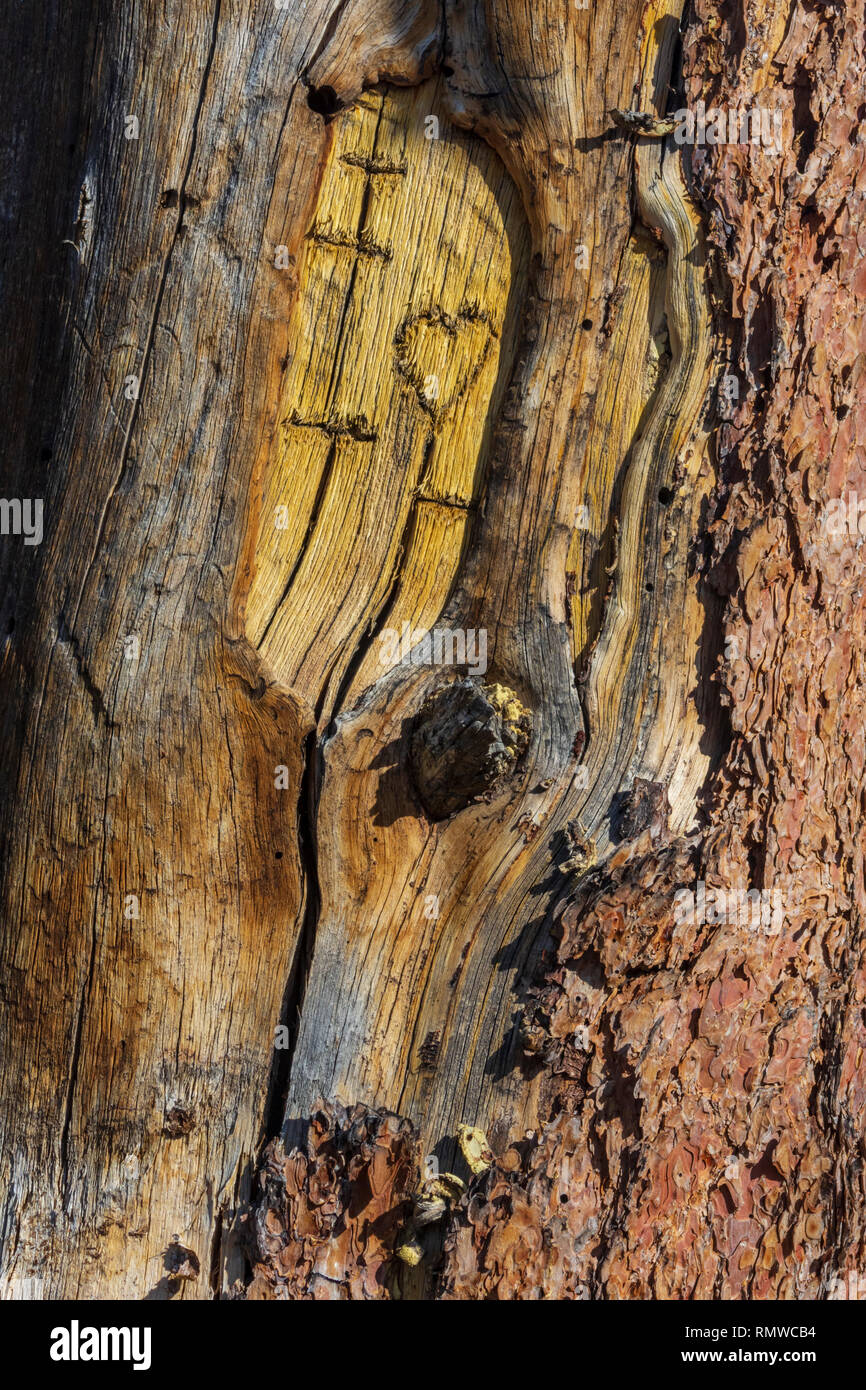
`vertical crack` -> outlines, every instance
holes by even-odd
[[[300,1025],[301,1012],[311,965],[321,900],[319,887],[315,829],[318,794],[317,766],[320,755],[317,732],[313,730],[306,738],[304,752],[304,766],[300,784],[297,816],[299,853],[302,875],[306,888],[303,922],[284,993],[279,1022],[288,1029],[288,1045],[284,1048],[275,1048],[263,1122],[263,1137],[260,1150],[282,1131],[292,1063]]]
[[[310,971],[320,910],[320,897],[315,834],[321,752],[318,733],[315,729],[306,739],[297,815],[299,853],[302,877],[307,889],[302,928],[286,984],[279,1022],[288,1031],[288,1046],[275,1050],[264,1113],[262,1150],[267,1142],[282,1131],[293,1058],[299,1032],[301,1011]],[[338,444],[339,431],[334,433],[319,485],[304,543],[279,600],[270,617],[258,645],[260,650],[291,589],[309,544],[328,487]],[[325,397],[330,403],[339,371],[345,326],[354,293],[360,256],[355,254],[337,332],[333,366]],[[362,237],[368,216],[373,187],[373,175],[369,167],[364,168],[364,186],[358,220],[358,240]],[[372,144],[371,161],[373,165],[384,108],[383,102],[379,108]],[[328,683],[326,678],[316,709],[317,723],[327,694]]]

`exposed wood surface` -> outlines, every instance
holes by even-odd
[[[0,77],[14,110],[2,156],[8,189],[0,380],[9,419],[5,495],[45,497],[44,543],[2,537],[2,1015],[0,1285],[3,1296],[341,1298],[821,1297],[863,1260],[862,581],[857,531],[827,532],[828,503],[862,489],[864,286],[856,203],[863,195],[864,7],[697,0],[679,44],[682,1],[437,5],[140,2],[50,15],[38,36],[15,14]],[[658,113],[701,101],[778,110],[781,148],[681,147],[613,112]],[[677,896],[697,886],[782,895],[772,931],[713,914],[683,920]],[[484,669],[404,658],[435,627],[486,638]]]
[[[294,293],[293,273],[275,267],[278,244],[296,256],[312,219],[329,133],[300,79],[328,27],[328,5],[310,5],[301,13],[215,1],[215,5],[158,4],[90,9],[73,25],[54,13],[36,38],[22,10],[8,51],[4,82],[31,145],[10,144],[18,272],[7,289],[4,381],[13,382],[8,493],[45,496],[45,539],[38,549],[2,546],[12,631],[4,646],[4,757],[3,1288],[37,1296],[166,1296],[178,1246],[194,1250],[202,1275],[179,1288],[184,1295],[210,1296],[211,1256],[248,1181],[262,1129],[278,1021],[303,917],[305,891],[297,844],[297,806],[309,712],[304,701],[277,684],[243,632],[244,536],[253,519],[260,452],[270,453]],[[364,60],[413,81],[436,44],[425,20],[416,52],[411,5],[390,28],[384,16],[367,37]],[[125,659],[127,637],[140,639],[139,660]],[[350,57],[338,25],[330,51]],[[276,788],[276,766],[287,767],[289,790]],[[23,80],[15,59],[24,52],[33,60]],[[129,114],[138,120],[138,139],[125,138]],[[29,302],[44,305],[44,317],[22,312]]]
[[[660,165],[660,143],[647,141],[639,153],[645,230],[632,232],[630,217],[631,151],[621,140],[598,141],[610,107],[630,100],[627,82],[644,73],[643,105],[666,86],[676,28],[661,9],[647,22],[644,55],[637,48],[593,106],[593,124],[585,124],[550,96],[542,111],[563,144],[597,143],[597,150],[545,180],[530,147],[511,153],[547,200],[548,220],[535,227],[535,285],[558,314],[556,331],[522,343],[506,416],[492,444],[482,511],[443,622],[449,628],[486,629],[491,675],[518,693],[535,718],[531,746],[515,778],[486,800],[436,825],[423,813],[408,765],[407,729],[427,694],[450,679],[441,669],[403,666],[378,683],[325,741],[315,836],[321,906],[286,1115],[304,1118],[320,1096],[379,1103],[417,1121],[425,1147],[433,1151],[461,1120],[515,1136],[536,1122],[537,1089],[521,1071],[515,1003],[541,949],[550,944],[551,917],[567,886],[561,867],[568,823],[577,819],[603,859],[611,850],[610,803],[646,773],[669,784],[675,828],[690,827],[705,761],[696,748],[702,732],[693,698],[699,615],[687,559],[709,473],[695,426],[709,381],[709,336],[701,245],[678,172],[678,153]],[[599,544],[581,488],[585,468],[593,466],[593,498],[617,494],[618,557],[606,587],[580,696],[569,634],[568,555],[579,539],[588,556]],[[649,305],[653,271],[652,227],[668,239],[667,306],[674,360],[658,389],[636,370],[632,389],[599,393],[587,408],[587,379],[602,378],[628,332],[651,361]],[[615,330],[608,336],[582,326],[594,301],[600,314],[616,295]],[[625,440],[629,423],[637,426],[623,454],[596,446],[586,461],[577,439]],[[418,1050],[429,1037],[440,1042],[435,1071],[421,1064]],[[589,270],[572,251],[585,235]],[[659,502],[659,489],[672,484],[673,506]],[[576,529],[584,505],[591,525]],[[438,255],[435,234],[426,256]]]
[[[279,431],[267,475],[255,575],[247,605],[247,632],[281,680],[304,697],[324,721],[372,685],[391,666],[376,631],[432,628],[449,596],[480,490],[487,437],[512,366],[519,291],[526,279],[528,238],[516,191],[492,151],[456,130],[443,109],[440,84],[427,83],[412,91],[371,92],[337,122],[318,201],[299,265],[300,288],[291,327],[291,356],[281,390]],[[438,121],[438,138],[428,136],[430,115]]]

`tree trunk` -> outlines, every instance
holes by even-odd
[[[864,1263],[864,639],[859,497],[866,418],[862,259],[864,7],[734,0],[514,4],[141,2],[12,20],[0,83],[13,112],[4,150],[7,236],[2,381],[8,421],[6,499],[42,500],[44,535],[3,534],[3,1103],[0,1286],[7,1297],[546,1298],[831,1298]],[[749,117],[748,134],[704,119],[702,106]]]

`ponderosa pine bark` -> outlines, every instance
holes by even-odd
[[[3,353],[7,503],[42,500],[43,537],[3,534],[2,1290],[6,1297],[535,1298],[833,1298],[864,1270],[863,585],[859,550],[863,460],[864,5],[752,0],[505,4],[140,2],[49,9],[41,25],[16,10],[0,70],[5,103]]]

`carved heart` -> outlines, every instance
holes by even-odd
[[[415,390],[420,404],[437,426],[474,381],[482,367],[495,336],[487,314],[480,310],[464,310],[453,317],[438,308],[407,317],[394,340],[398,368]]]

